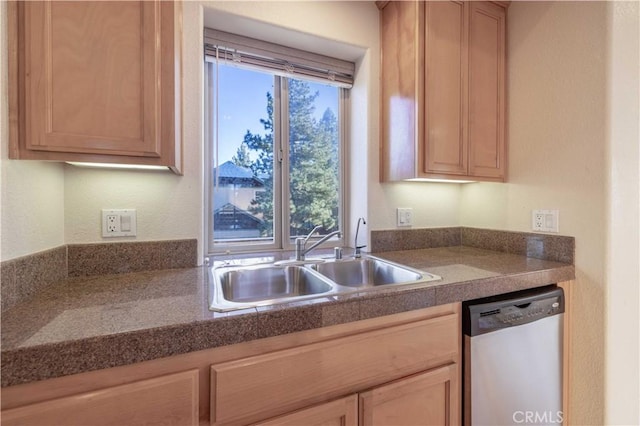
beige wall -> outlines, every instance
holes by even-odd
[[[640,2],[615,2],[608,5],[609,38],[608,99],[609,108],[608,112],[609,166],[607,179],[608,203],[607,275],[607,306],[605,352],[606,402],[605,420],[607,424],[640,424],[640,326],[640,109]]]
[[[530,210],[538,208],[560,209],[560,233],[576,237],[576,270],[577,282],[572,301],[574,312],[572,375],[572,424],[604,425],[604,407],[605,299],[607,291],[605,283],[606,191],[607,94],[606,90],[607,52],[607,21],[606,4],[601,2],[570,3],[566,2],[513,2],[509,10],[508,56],[509,142],[509,183],[505,185],[477,184],[464,186],[462,195],[461,221],[464,225],[530,231]],[[503,214],[492,216],[480,214],[501,208]]]
[[[392,229],[397,227],[396,207],[404,208],[408,207],[413,209],[413,228],[458,226],[460,222],[460,193],[462,184],[406,182],[380,184],[378,180],[378,162],[376,161],[370,176],[369,189],[370,196],[369,215],[372,229]]]
[[[51,164],[40,162],[20,162],[8,160],[8,100],[7,63],[6,2],[0,2],[0,50],[2,54],[0,60],[0,142],[1,149],[0,158],[0,188],[1,192],[0,207],[1,224],[0,231],[1,241],[0,260],[6,260],[55,247],[64,244],[64,180],[63,167],[59,164]]]

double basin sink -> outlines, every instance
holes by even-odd
[[[388,286],[419,284],[439,280],[439,276],[420,271],[401,265],[370,256],[360,258],[304,262],[291,262],[273,263],[244,266],[222,266],[210,268],[210,309],[219,312],[325,297],[341,295],[371,290]]]

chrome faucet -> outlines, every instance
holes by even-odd
[[[306,254],[330,238],[337,235],[338,237],[342,236],[340,231],[334,231],[324,236],[308,248],[305,247],[307,242],[312,236],[321,226],[317,226],[305,237],[299,237],[295,239],[295,253],[296,261],[304,261]]]
[[[358,220],[357,225],[354,244],[355,249],[354,253],[354,257],[356,258],[360,258],[361,256],[361,249],[365,247],[366,247],[366,245],[358,246],[358,236],[360,223],[362,222],[363,225],[366,225],[366,220],[362,217],[361,216]]]

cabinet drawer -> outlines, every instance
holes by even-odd
[[[253,422],[361,390],[392,380],[447,363],[457,361],[459,342],[458,317],[456,313],[444,316],[327,341],[215,365],[211,366],[211,421],[215,424],[242,423]]]
[[[120,426],[127,425],[155,424],[172,425],[198,425],[198,369],[188,371],[89,392],[2,411],[2,422],[3,426],[20,425],[62,425],[66,426],[77,425],[116,425]]]

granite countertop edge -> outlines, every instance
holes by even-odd
[[[326,298],[290,304],[253,308],[230,314],[212,315],[208,318],[170,324],[85,338],[65,340],[22,347],[3,348],[1,352],[1,386],[4,387],[101,369],[120,366],[269,337],[415,310],[448,303],[458,302],[576,279],[574,265],[556,262],[535,260],[538,264],[530,270],[523,269],[486,276],[474,276],[473,271],[467,276],[448,278],[420,286],[387,288],[380,291]],[[376,256],[438,274],[439,265],[425,267],[422,261],[431,251],[411,250],[411,256],[406,256],[407,251],[382,253]],[[504,257],[503,261],[512,260],[526,265],[530,258],[495,252],[496,257]],[[162,276],[163,271],[157,271],[155,275]],[[453,265],[464,271],[464,266]],[[199,275],[205,267],[191,269],[200,269]],[[450,265],[443,268],[454,268]]]

